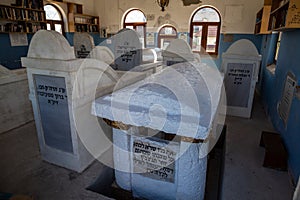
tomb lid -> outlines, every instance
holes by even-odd
[[[261,58],[261,57],[258,52],[256,47],[255,46],[250,40],[246,39],[242,39],[233,43],[228,49],[225,53],[223,53],[222,57],[225,57],[235,55],[241,57],[255,58],[260,60]]]
[[[206,140],[213,125],[213,121],[216,116],[218,108],[223,80],[223,77],[218,75],[218,69],[210,67],[203,63],[193,62],[182,62],[163,69],[160,73],[156,73],[140,81],[115,91],[111,94],[98,98],[93,102],[92,113],[99,117],[129,125],[140,127],[144,127],[162,131],[169,133],[192,138]]]
[[[181,39],[173,39],[168,46],[165,51],[162,52],[162,56],[165,57],[181,57],[189,61],[194,60],[194,55],[189,45],[185,40]]]
[[[30,44],[28,52],[27,57],[32,58],[52,59],[61,60],[68,60],[75,59],[74,51],[73,49],[63,35],[55,31],[43,30],[39,30],[41,31],[36,32],[33,37]]]

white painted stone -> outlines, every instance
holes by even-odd
[[[232,44],[222,56],[224,56],[226,59],[226,56],[233,56],[235,55],[241,57],[252,59],[256,59],[260,60],[261,58],[256,47],[255,46],[250,40],[246,39],[241,39]]]
[[[113,139],[114,145],[113,150],[114,148],[113,156],[114,160],[115,176],[117,185],[122,188],[126,190],[131,191],[132,187],[131,186],[131,160],[130,145],[130,135],[128,135],[127,131],[117,129],[113,129]]]
[[[162,55],[164,64],[169,65],[171,65],[180,62],[187,62],[198,61],[200,60],[198,56],[196,57],[194,53],[192,51],[189,45],[185,40],[181,39],[175,39],[171,41],[167,48],[163,51],[162,50]]]
[[[136,126],[140,126],[175,134],[182,136],[191,137],[199,139],[206,139],[212,124],[219,103],[221,90],[223,81],[222,77],[218,77],[218,70],[210,67],[205,64],[197,63],[190,63],[184,62],[166,68],[160,72],[134,84],[117,91],[112,94],[97,99],[93,104],[95,108],[95,115],[104,118]],[[158,87],[154,84],[160,85],[165,87]],[[175,93],[177,98],[172,97]],[[183,116],[180,118],[177,116]]]
[[[135,167],[133,142],[137,140],[146,142],[151,145],[164,145],[164,143],[168,141],[158,142],[163,140],[156,141],[145,137],[145,132],[143,135],[140,128],[134,128],[134,127],[126,131],[114,129],[114,164],[115,168],[121,170],[116,172],[116,176],[115,174],[117,184],[123,189],[132,191],[135,198],[152,200],[161,199],[171,200],[180,199],[203,200],[204,198],[206,182],[207,157],[202,154],[207,150],[206,147],[201,147],[202,143],[198,144],[193,144],[181,141],[172,143],[178,143],[178,148],[176,151],[178,159],[174,162],[174,181],[164,181],[164,177],[160,180],[140,173],[142,171],[136,171]]]
[[[114,62],[115,58],[113,53],[108,47],[102,46],[97,46],[91,51],[90,56],[92,58],[97,59],[102,61],[109,65],[114,64]]]
[[[68,60],[75,59],[74,51],[73,50],[66,39],[59,33],[55,31],[43,30],[41,30],[34,34],[34,36],[31,41],[28,52],[27,57],[32,58],[54,59],[59,60]]]
[[[93,104],[93,113],[99,117],[121,122],[134,126],[127,131],[114,130],[114,165],[116,169],[116,181],[119,186],[126,190],[132,190],[134,197],[151,200],[158,199],[204,199],[206,179],[207,157],[208,148],[213,145],[210,141],[210,137],[215,137],[216,133],[208,134],[213,131],[216,123],[215,119],[218,114],[218,110],[220,98],[220,92],[223,81],[223,77],[218,78],[218,70],[201,63],[196,62],[190,63],[184,62],[165,68],[162,72],[155,74],[143,80],[118,90],[111,94],[97,99]],[[166,181],[137,173],[137,169],[135,165],[133,141],[137,140],[149,142],[140,127],[164,131],[168,133],[200,139],[206,139],[205,144],[192,144],[184,142],[180,142],[180,147],[177,151],[178,158],[175,162],[175,170],[174,181]],[[196,121],[199,116],[202,121],[211,121],[204,127]],[[155,84],[166,86],[171,92],[155,86]],[[198,102],[197,106],[201,105],[198,113],[192,102]],[[157,145],[165,143],[165,141],[154,141],[153,144]],[[205,110],[209,104],[211,107],[211,112]],[[189,93],[190,88],[195,88],[194,93]],[[172,91],[176,94],[176,98],[172,98]],[[181,125],[179,129],[174,128],[179,124]],[[176,116],[180,116],[180,120],[176,120]],[[180,107],[180,113],[175,110]],[[185,91],[177,94],[176,91]],[[183,76],[185,81],[181,82]],[[176,103],[180,102],[180,106]]]
[[[74,50],[76,58],[85,58],[90,57],[90,52],[94,49],[95,45],[94,44],[94,40],[92,36],[90,34],[86,33],[81,33],[77,32],[75,33],[74,34],[73,42],[74,44]]]
[[[155,50],[150,48],[147,48],[143,49],[143,63],[152,63],[157,62],[157,55]]]
[[[108,127],[99,127],[97,117],[91,115],[91,103],[94,98],[103,93],[111,92],[119,76],[116,72],[103,62],[95,59],[75,59],[74,52],[62,35],[56,33],[51,31],[42,31],[34,34],[29,50],[28,57],[22,59],[22,66],[27,68],[27,73],[30,92],[29,96],[32,103],[42,158],[48,162],[74,170],[81,173],[94,159],[106,151],[110,146],[109,140],[105,134],[103,128],[109,136],[111,129]],[[60,120],[61,116],[57,116],[58,122],[62,121],[70,126],[70,132],[63,134],[69,135],[72,149],[72,151],[67,151],[58,147],[49,144],[49,140],[45,138],[52,134],[45,131],[46,123],[50,123],[49,119],[43,122],[42,117],[47,114],[41,112],[45,107],[51,112],[55,112],[48,104],[38,105],[42,98],[40,93],[37,93],[36,76],[46,77],[50,80],[49,84],[54,85],[58,83],[50,81],[63,78],[66,88],[65,94],[67,97],[67,103],[68,113],[64,113],[68,118]],[[66,126],[62,126],[57,129],[59,131]],[[55,99],[49,97],[48,102]],[[51,41],[51,43],[47,42],[47,46],[44,41]],[[59,138],[54,140],[59,143]],[[54,123],[56,118],[54,115]],[[98,84],[100,79],[100,86]]]
[[[181,142],[180,146],[182,154],[178,161],[179,165],[178,170],[178,177],[177,175],[178,181],[176,195],[176,199],[188,199],[195,200],[197,199],[202,200],[204,199],[206,182],[207,162],[207,156],[203,157],[204,158],[200,157],[201,153],[201,147],[202,143],[197,144],[193,144],[185,142]]]
[[[256,83],[258,79],[258,75],[260,67],[261,55],[259,55],[257,50],[254,44],[250,41],[246,39],[241,39],[232,44],[228,49],[222,56],[222,70],[225,75],[225,81],[224,79],[227,95],[227,114],[229,115],[242,117],[249,118],[251,117],[251,113],[254,94]],[[239,70],[243,70],[247,68],[247,73],[243,72],[239,72]]]
[[[114,44],[115,66],[117,70],[128,71],[135,67],[135,66],[139,66],[142,62],[142,45],[140,41],[139,37],[136,31],[129,29],[121,29],[113,38]]]
[[[111,129],[104,123],[100,126],[97,117],[91,114],[92,102],[97,97],[110,93],[115,89],[118,89],[145,78],[146,73],[130,72],[127,73],[114,71],[110,66],[102,61],[95,59],[76,59],[74,55],[74,51],[67,42],[62,35],[56,33],[51,31],[41,31],[34,35],[29,50],[28,57],[22,58],[22,66],[27,68],[27,73],[30,92],[29,97],[32,103],[42,158],[49,162],[81,173],[91,163],[98,158],[112,146],[110,140],[112,136]],[[43,42],[51,40],[51,44],[47,46]],[[46,53],[49,52],[50,56]]]
[[[14,70],[10,70],[0,65],[0,97],[1,95],[0,102],[1,111],[0,122],[1,126],[0,127],[0,134],[9,130],[13,129],[33,120],[33,114],[31,105],[28,96],[29,91],[28,88],[28,83],[26,74],[26,70],[22,69]]]

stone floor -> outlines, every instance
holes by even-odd
[[[32,122],[19,128],[0,135],[0,192],[4,192],[31,195],[37,199],[55,199],[59,200],[78,199],[110,199],[95,193],[91,192],[85,189],[97,178],[99,173],[104,166],[98,162],[94,162],[87,170],[80,174],[71,171],[48,163],[41,160],[39,153],[38,144],[36,135],[35,124]],[[264,149],[259,146],[260,135],[262,130],[274,130],[266,118],[262,107],[259,101],[255,101],[253,114],[251,119],[243,119],[235,117],[228,117],[226,122],[227,124],[227,133],[225,167],[223,186],[223,200],[280,200],[287,200],[292,198],[293,189],[287,172],[282,172],[262,167],[264,155]]]
[[[261,134],[262,130],[269,131],[274,131],[274,130],[271,124],[267,119],[262,106],[258,99],[255,99],[253,107],[254,107],[251,119],[244,119],[236,117],[226,117],[227,131],[226,146],[225,165],[223,187],[223,200],[288,200],[292,199],[293,193],[293,188],[288,173],[262,167],[265,152],[264,148],[259,146]]]

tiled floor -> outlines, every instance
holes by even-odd
[[[33,195],[37,199],[65,199],[108,199],[95,193],[85,190],[97,177],[103,166],[101,163],[95,162],[86,170],[81,174],[75,173],[66,169],[55,166],[42,161],[38,150],[38,146],[35,128],[35,124],[33,122],[19,128],[4,134],[0,135],[0,192],[4,192]],[[235,117],[228,117],[226,122],[227,126],[226,156],[223,189],[223,200],[287,200],[291,199],[293,191],[287,172],[282,172],[262,167],[264,153],[264,149],[259,146],[260,135],[262,130],[267,130],[272,131],[272,127],[265,117],[261,104],[255,100],[252,119],[243,119]]]

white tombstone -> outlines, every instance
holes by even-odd
[[[0,102],[1,111],[0,122],[1,126],[0,127],[0,134],[20,126],[29,122],[33,120],[33,115],[32,110],[29,99],[24,97],[28,96],[28,83],[27,79],[26,70],[22,69],[10,70],[0,64],[0,97],[1,95]]]
[[[86,58],[90,57],[89,55],[92,50],[93,50],[95,46],[94,44],[94,40],[92,36],[87,33],[81,33],[77,32],[75,33],[74,34],[73,42],[74,44],[74,49],[76,58]]]
[[[250,41],[246,39],[241,39],[230,46],[228,50],[222,55],[222,69],[225,75],[224,81],[226,90],[227,102],[227,114],[229,115],[250,118],[251,114],[253,100],[256,82],[257,82],[260,65],[261,57],[258,52],[254,44]]]
[[[153,63],[157,62],[157,55],[155,50],[150,48],[146,48],[142,50],[143,54],[142,59],[143,57],[142,61],[143,60],[142,62],[145,64],[146,63]]]
[[[97,46],[91,51],[90,56],[90,58],[92,58],[103,61],[104,62],[109,65],[113,64],[115,59],[113,52],[107,47],[105,46]]]
[[[93,104],[93,113],[99,117],[129,125],[129,130],[113,129],[115,178],[117,185],[122,188],[133,192],[134,197],[148,200],[163,199],[204,199],[206,179],[207,159],[207,153],[217,135],[216,125],[218,120],[221,89],[224,78],[218,75],[218,70],[210,67],[205,64],[197,63],[193,66],[187,62],[174,65],[141,81],[117,91],[112,94],[98,98]],[[191,85],[186,84],[185,90],[180,78],[182,74],[196,90],[192,93],[196,95],[194,100],[189,90]],[[166,133],[179,136],[180,139],[171,141],[162,135]],[[184,94],[177,94],[175,101],[173,97],[173,91],[180,91]],[[172,92],[165,88],[172,85]],[[196,103],[194,108],[191,102]],[[180,112],[175,111],[180,108]],[[196,67],[199,71],[195,72]],[[180,102],[180,106],[176,104]],[[199,110],[195,109],[199,106]]]
[[[129,29],[122,29],[113,37],[115,49],[114,51],[115,59],[115,69],[124,71],[128,71],[135,67],[135,66],[139,66],[142,62],[142,45],[140,41],[139,37],[136,31]]]
[[[197,57],[195,55],[192,51],[189,45],[185,40],[181,39],[175,39],[171,41],[167,48],[163,51],[162,50],[162,55],[164,64],[168,66],[171,65],[182,62],[197,61],[201,60]]]
[[[27,73],[30,92],[29,97],[32,103],[36,125],[41,154],[43,159],[51,163],[79,172],[81,172],[95,159],[94,156],[99,156],[110,147],[110,142],[104,133],[111,134],[111,128],[107,126],[97,127],[92,124],[99,121],[91,113],[91,102],[101,91],[101,87],[106,88],[114,86],[119,77],[117,73],[105,63],[94,59],[76,59],[73,50],[65,38],[60,34],[54,31],[40,30],[33,37],[29,49],[27,57],[22,57],[22,66],[27,68]],[[90,145],[98,148],[86,149],[85,143],[93,143]],[[100,76],[102,77],[99,83]]]

